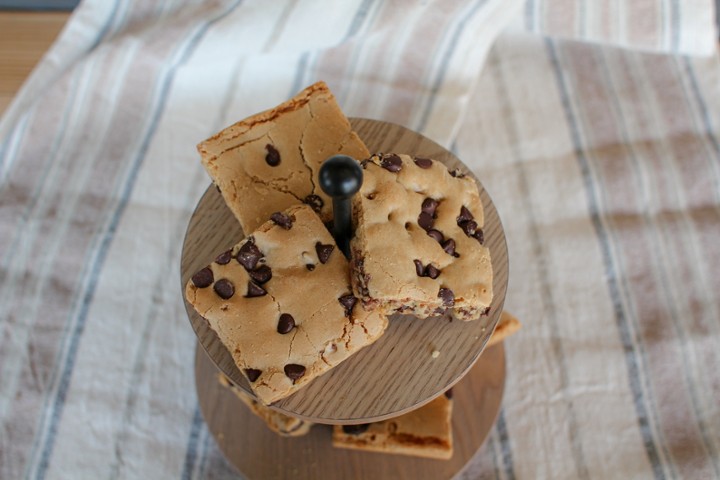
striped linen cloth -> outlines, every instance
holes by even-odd
[[[195,203],[209,183],[195,152],[195,143],[235,120],[278,103],[317,79],[327,80],[347,114],[397,122],[422,132],[453,150],[480,177],[499,209],[509,242],[511,273],[506,305],[524,321],[525,329],[507,342],[508,374],[503,407],[488,440],[461,478],[720,478],[720,279],[720,66],[716,51],[711,0],[564,1],[430,0],[419,2],[346,1],[106,1],[84,1],[0,122],[0,478],[228,478],[236,474],[211,439],[198,410],[193,378],[194,335],[186,319],[178,285],[179,256],[184,231]],[[575,39],[543,38],[537,32]]]

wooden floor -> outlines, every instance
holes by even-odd
[[[24,81],[54,41],[63,28],[69,17],[69,12],[16,12],[0,11],[0,114],[5,111],[10,102]]]

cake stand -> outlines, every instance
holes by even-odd
[[[311,422],[325,424],[347,424],[368,423],[395,417],[424,405],[467,376],[458,388],[453,417],[455,452],[453,460],[447,461],[348,451],[331,448],[328,427],[316,426],[308,437],[285,439],[272,433],[217,382],[216,370],[222,371],[236,385],[252,395],[249,385],[234,363],[230,354],[206,321],[186,302],[187,313],[199,343],[196,359],[196,380],[202,411],[218,444],[233,464],[250,478],[311,478],[334,470],[316,470],[314,466],[327,465],[318,457],[337,458],[332,465],[350,461],[354,473],[397,473],[397,478],[441,478],[455,475],[478,449],[494,420],[500,405],[505,373],[504,351],[500,345],[480,355],[498,320],[503,307],[508,279],[508,257],[503,228],[493,203],[482,184],[464,164],[450,152],[422,135],[395,124],[365,119],[351,119],[352,126],[372,152],[404,153],[434,159],[475,178],[483,204],[485,244],[490,250],[493,266],[493,298],[489,315],[470,322],[461,322],[449,314],[427,320],[399,314],[390,316],[390,325],[382,337],[294,394],[272,405],[273,409]],[[211,185],[201,198],[189,222],[181,257],[181,284],[182,290],[192,274],[212,262],[216,255],[238,243],[245,235],[217,190]],[[419,468],[416,475],[405,477],[403,465],[433,464],[441,470]],[[268,451],[242,448],[237,445],[257,445],[261,441]],[[288,452],[297,447],[309,453],[295,457]],[[255,464],[267,464],[276,473],[256,468]],[[375,464],[370,471],[364,463]],[[295,463],[284,463],[291,457]]]

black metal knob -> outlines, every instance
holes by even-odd
[[[319,182],[323,191],[333,199],[333,210],[334,214],[333,227],[333,237],[341,250],[349,259],[349,242],[352,234],[351,227],[352,223],[351,200],[352,196],[359,191],[363,181],[363,171],[358,162],[349,156],[337,155],[326,160],[321,167],[319,173]]]

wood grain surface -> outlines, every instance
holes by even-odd
[[[70,14],[63,12],[30,12],[2,11],[0,15],[0,114],[2,114],[29,74],[51,45],[67,22]]]
[[[508,259],[504,233],[494,205],[482,185],[478,180],[485,216],[485,244],[490,249],[494,273],[493,289],[494,295],[489,316],[470,322],[461,322],[449,315],[424,319],[398,314],[390,316],[390,326],[383,337],[293,395],[274,404],[273,409],[317,423],[340,424],[366,423],[396,416],[429,402],[463,377],[480,355],[497,322],[504,303],[508,277]],[[183,289],[190,276],[211,262],[217,254],[236,244],[245,235],[214,187],[209,187],[201,199],[189,223],[182,254],[181,285]],[[430,140],[401,126],[372,120],[352,119],[353,126],[371,151],[404,153],[433,158],[444,163],[450,168],[460,168],[468,174],[473,175],[453,154]],[[218,367],[237,385],[251,393],[248,383],[235,365],[229,353],[205,320],[186,302],[188,316],[201,344]],[[439,351],[437,358],[433,358],[433,351]]]
[[[257,417],[227,388],[218,384],[216,368],[199,345],[196,350],[196,384],[201,412],[215,441],[230,463],[248,479],[376,479],[428,479],[439,480],[451,478],[460,472],[482,445],[497,417],[504,389],[505,369],[504,349],[502,343],[487,349],[472,369],[453,389],[453,410],[452,419],[454,454],[449,461],[334,448],[331,441],[332,427],[325,425],[315,425],[307,436],[292,438],[281,437],[268,429],[262,420]]]

